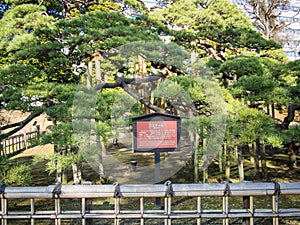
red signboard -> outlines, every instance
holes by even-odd
[[[180,147],[180,132],[181,128],[180,117],[172,115],[160,113],[152,113],[132,118],[133,126],[134,151],[139,152],[160,152],[179,151]]]
[[[137,124],[137,148],[143,149],[144,148],[154,148],[158,149],[163,148],[177,148],[177,121],[138,121]]]

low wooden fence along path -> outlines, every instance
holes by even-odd
[[[268,224],[278,225],[282,218],[296,218],[299,222],[300,214],[300,204],[293,208],[290,201],[286,201],[282,209],[280,202],[280,198],[291,196],[299,199],[300,191],[300,182],[296,183],[254,183],[250,182],[238,183],[192,184],[173,184],[168,181],[164,184],[135,184],[93,185],[63,185],[59,183],[55,185],[32,187],[7,187],[2,184],[0,189],[1,203],[0,220],[2,225],[13,224],[53,224],[57,225],[64,224],[116,224],[163,224],[167,225],[176,224],[221,224],[228,225],[233,218],[241,222],[233,224],[254,224],[256,218],[272,218]],[[161,208],[151,207],[149,201],[156,198],[161,198]],[[266,197],[271,201],[266,204],[255,204],[255,200]],[[210,199],[220,199],[220,204],[207,207],[206,201],[215,202]],[[183,208],[177,207],[179,201],[187,201]],[[221,223],[205,222],[208,219],[219,220]]]
[[[31,147],[31,142],[29,141],[38,136],[39,132],[39,130],[34,130],[36,131],[26,132],[22,134],[19,134],[11,136],[5,139],[1,142],[0,155],[1,156],[11,156],[19,153],[25,150],[30,147]]]

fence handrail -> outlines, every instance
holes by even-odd
[[[218,219],[223,221],[223,225],[229,225],[230,219],[238,219],[242,220],[242,224],[254,225],[254,219],[261,218],[271,218],[274,225],[279,225],[279,218],[300,217],[300,208],[279,208],[279,198],[283,195],[300,195],[300,182],[288,183],[281,182],[259,183],[250,182],[238,183],[185,184],[173,184],[168,181],[164,184],[131,184],[95,185],[62,185],[58,182],[56,185],[24,187],[10,187],[0,184],[0,225],[6,225],[12,220],[30,220],[30,224],[33,225],[40,219],[55,220],[55,225],[62,225],[64,220],[72,219],[81,220],[83,225],[88,224],[93,224],[93,220],[114,220],[110,224],[120,225],[120,221],[124,220],[140,220],[141,225],[145,225],[145,220],[152,219],[163,220],[165,225],[171,225],[173,220],[182,220],[187,219],[196,221],[198,225],[202,224],[202,219]],[[176,209],[172,203],[173,197],[194,198],[196,201],[193,209]],[[202,206],[202,198],[207,196],[216,197],[221,197],[222,201],[221,208],[208,209]],[[23,211],[14,210],[8,207],[8,201],[18,199],[30,199],[30,207]],[[92,209],[93,199],[98,199],[101,198],[107,198],[114,199],[113,208]],[[145,198],[159,198],[164,199],[163,208],[151,209],[145,209]],[[266,208],[254,207],[254,196],[271,196],[272,203]],[[121,198],[138,198],[138,209],[133,210],[121,208]],[[69,209],[62,206],[61,199],[80,199],[81,204],[78,205],[79,209]],[[55,199],[48,202],[54,204],[54,209],[38,210],[36,206],[36,200],[45,199]],[[230,197],[237,197],[241,199],[244,204],[239,208],[231,208],[230,201]]]
[[[246,183],[232,183],[188,184],[172,184],[172,196],[185,197],[218,196],[222,197],[226,195],[226,191],[228,192],[228,196],[271,196],[275,194],[279,191],[281,195],[288,195],[292,194],[296,195],[300,195],[300,182],[287,183],[283,182],[273,183],[256,183],[248,182]],[[111,198],[118,197],[122,198],[161,197],[167,197],[167,186],[164,184],[155,184],[151,185],[139,184],[117,184],[113,185],[62,185],[60,189],[59,198]],[[57,187],[53,184],[48,186],[16,187],[6,187],[4,193],[2,193],[2,198],[53,198],[53,190]]]

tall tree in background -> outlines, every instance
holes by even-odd
[[[230,3],[226,0],[206,1],[201,1],[179,0],[163,9],[152,12],[151,17],[158,20],[172,29],[178,31],[174,33],[174,40],[184,46],[195,51],[195,53],[201,57],[211,57],[219,61],[225,61],[228,57],[239,54],[244,51],[252,49],[258,51],[265,49],[279,48],[279,46],[272,42],[265,39],[255,31],[254,31],[250,22],[246,15],[235,5]]]
[[[257,0],[259,1],[253,0],[236,0],[237,3],[243,6],[243,8],[248,14],[253,22],[253,24],[258,31],[266,38],[270,40],[274,40],[280,43],[282,41],[279,34],[289,24],[285,22],[279,21],[278,18],[281,14],[283,9],[289,6],[291,1],[289,0]]]

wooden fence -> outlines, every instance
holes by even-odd
[[[238,183],[194,184],[173,184],[169,181],[164,184],[148,185],[121,184],[107,185],[63,185],[59,183],[55,185],[34,187],[7,187],[2,184],[0,189],[1,203],[0,219],[2,225],[13,224],[81,224],[85,225],[98,224],[113,224],[117,225],[126,224],[162,224],[166,225],[177,224],[221,224],[225,225],[232,224],[271,224],[278,225],[282,219],[293,218],[299,221],[300,215],[300,204],[293,205],[286,197],[291,195],[299,203],[300,183],[254,183],[250,182]],[[161,199],[161,208],[157,208],[153,203],[156,197]],[[256,219],[265,219],[270,218],[267,223],[255,222]],[[262,203],[265,198],[270,202]],[[216,199],[221,201],[216,205]],[[207,206],[207,202],[213,206]]]
[[[32,146],[30,140],[38,136],[39,132],[38,128],[37,130],[20,134],[14,135],[9,137],[5,139],[1,142],[0,155],[1,156],[9,156],[14,155],[23,151]]]

